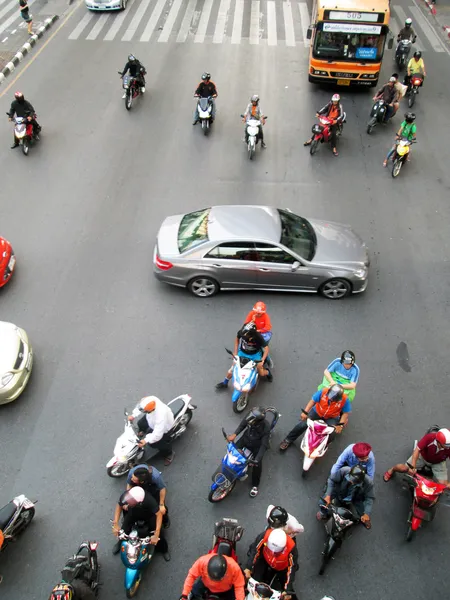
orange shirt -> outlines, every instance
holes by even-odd
[[[272,328],[270,319],[268,313],[259,314],[253,311],[250,311],[247,316],[245,320],[245,324],[249,323],[253,318],[255,314],[255,322],[258,332],[270,332]]]
[[[209,578],[207,571],[207,565],[213,554],[208,554],[199,558],[192,566],[184,583],[182,595],[188,596],[192,589],[194,582],[200,576],[204,584],[213,594],[228,591],[234,586],[234,591],[236,600],[245,600],[244,588],[245,582],[241,569],[234,559],[224,556],[227,562],[227,571],[224,578],[220,581],[214,581]]]
[[[4,541],[4,536],[2,531],[0,528],[0,550],[2,546]]]
[[[339,110],[338,106],[333,104],[331,108],[330,109],[328,116],[329,119],[335,120],[338,118],[339,114]]]

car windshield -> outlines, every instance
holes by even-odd
[[[278,210],[281,221],[282,229],[280,242],[287,248],[293,251],[294,253],[310,262],[315,254],[317,242],[316,236],[313,228],[309,222],[305,219],[287,211],[282,210]]]
[[[180,253],[184,252],[208,240],[208,221],[211,208],[209,208],[187,214],[182,218],[178,232],[178,249]]]
[[[316,32],[313,50],[314,57],[320,59],[326,59],[346,61],[356,60],[366,62],[375,62],[381,60],[383,53],[385,39],[385,35],[380,33],[382,28],[380,25],[362,25],[358,28],[363,31],[354,31],[357,27],[353,25],[353,31],[350,31],[351,26],[343,23],[320,23]],[[368,28],[366,33],[365,27]]]

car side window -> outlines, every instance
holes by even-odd
[[[226,259],[233,260],[258,261],[258,254],[256,251],[254,242],[226,242],[218,245],[205,255],[205,258]]]
[[[296,258],[279,247],[268,244],[260,243],[255,244],[259,259],[260,262],[265,262],[283,264],[293,264],[297,260]]]

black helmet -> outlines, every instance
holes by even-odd
[[[219,581],[223,579],[226,573],[227,569],[227,563],[225,557],[221,555],[213,555],[210,559],[207,566],[207,572],[209,577],[214,581]]]
[[[244,325],[242,329],[243,333],[253,332],[257,330],[256,324],[252,321],[250,321],[250,322]]]
[[[279,506],[274,506],[270,512],[268,517],[268,521],[269,525],[273,528],[277,528],[286,526],[288,519],[288,515],[287,511],[283,508]]]
[[[408,123],[412,123],[415,121],[416,117],[415,113],[410,112],[406,112],[404,116],[405,116],[405,121]]]
[[[128,61],[130,62],[134,62],[136,61],[136,57],[132,54],[131,53],[128,57]]]
[[[365,471],[360,465],[354,465],[346,476],[349,482],[350,482],[354,484],[358,484],[362,483],[365,477],[366,472]]]
[[[345,350],[342,354],[340,360],[341,364],[347,363],[348,364],[354,365],[355,363],[355,354],[350,350]]]
[[[422,55],[422,52],[420,51],[415,51],[414,54],[414,58],[420,59]]]
[[[210,80],[211,76],[210,73],[206,72],[205,71],[202,75],[202,79],[203,81],[208,80]]]
[[[248,414],[246,418],[247,423],[251,426],[252,426],[264,420],[266,415],[266,411],[265,408],[261,407],[254,407]]]
[[[333,384],[329,389],[327,395],[328,399],[333,402],[336,402],[341,400],[344,394],[344,390],[342,386],[338,384]]]

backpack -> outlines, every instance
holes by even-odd
[[[70,584],[74,579],[80,579],[86,582],[90,582],[92,576],[90,564],[89,560],[86,556],[80,555],[75,555],[66,562],[66,566],[62,569],[61,574],[64,581]]]

